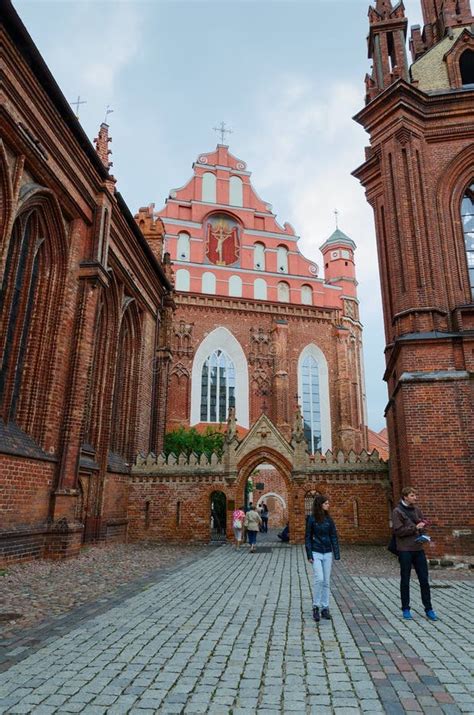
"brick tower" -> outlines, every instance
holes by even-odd
[[[457,555],[472,553],[473,542],[474,418],[474,92],[474,29],[469,0],[422,0],[424,27],[412,27],[410,45],[413,63],[408,67],[405,46],[407,27],[403,1],[394,6],[390,0],[379,0],[369,10],[368,51],[373,63],[372,75],[366,77],[366,106],[355,118],[371,135],[365,163],[353,173],[366,188],[367,198],[374,210],[382,290],[386,343],[386,374],[389,396],[387,411],[394,498],[398,498],[403,485],[416,485],[425,512],[435,521],[433,553]]]

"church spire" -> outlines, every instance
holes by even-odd
[[[408,66],[406,52],[407,19],[405,15],[405,9],[402,0],[394,7],[391,0],[376,0],[375,7],[369,6],[369,21],[370,27],[368,39],[368,57],[373,60],[372,76],[366,76],[366,102],[371,101],[374,97],[400,78],[408,80]]]

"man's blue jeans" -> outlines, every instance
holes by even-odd
[[[401,601],[403,610],[410,608],[410,578],[412,566],[413,566],[417,575],[419,581],[423,605],[426,611],[432,610],[428,570],[428,566],[426,556],[424,550],[418,551],[399,551],[400,575],[401,579],[400,586]]]

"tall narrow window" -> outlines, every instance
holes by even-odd
[[[279,246],[277,250],[277,268],[278,272],[283,273],[288,273],[288,249],[284,246]]]
[[[242,297],[242,279],[236,275],[232,275],[229,280],[229,296],[238,297]]]
[[[184,232],[180,232],[178,235],[177,254],[177,261],[189,261],[190,257],[190,237],[188,233]]]
[[[254,269],[256,270],[265,271],[265,244],[258,242],[254,244]]]
[[[216,277],[213,273],[209,272],[205,272],[202,276],[202,293],[216,294]]]
[[[216,203],[216,177],[213,173],[207,172],[203,174],[202,181],[202,202]]]
[[[281,302],[289,302],[290,298],[290,289],[289,285],[285,282],[279,282],[277,287],[278,295],[278,300]]]
[[[474,50],[466,49],[461,56],[460,60],[460,64],[461,80],[463,86],[470,85],[474,85]]]
[[[254,282],[254,298],[256,299],[263,300],[267,300],[267,284],[265,280],[258,277]]]
[[[176,290],[183,291],[190,291],[190,274],[188,270],[184,269],[179,269],[176,273],[176,280],[175,284]]]
[[[471,292],[474,298],[474,181],[466,191],[461,204],[461,212],[464,236],[468,269]]]
[[[132,299],[127,299],[130,301],[122,317],[117,347],[117,360],[113,393],[110,444],[111,451],[127,460],[132,459],[135,451],[135,429],[138,368],[140,349],[139,318],[135,303]]]
[[[301,367],[302,403],[305,436],[310,452],[314,453],[321,448],[321,418],[319,368],[316,359],[310,354],[303,359]]]
[[[312,305],[313,303],[313,297],[312,293],[313,293],[311,286],[305,285],[303,285],[301,289],[301,300],[302,304],[308,305]]]
[[[240,177],[235,176],[231,176],[229,186],[229,203],[231,206],[235,206],[239,207],[243,206],[243,183]]]
[[[64,285],[66,247],[62,221],[54,204],[39,191],[31,199],[30,208],[24,207],[23,212],[16,220],[12,229],[0,294],[0,382],[0,416],[5,422],[14,421],[41,446],[46,433],[48,401],[39,397],[49,395],[54,374],[53,366],[54,362],[60,300]]]
[[[202,368],[201,389],[201,422],[222,423],[228,418],[229,407],[235,407],[235,365],[225,351],[218,349],[211,354],[204,363]]]

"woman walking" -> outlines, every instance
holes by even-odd
[[[248,540],[250,545],[250,552],[255,553],[256,547],[257,533],[262,523],[261,517],[260,516],[253,505],[250,505],[247,513],[245,517],[245,524],[247,531]]]
[[[337,532],[335,524],[329,514],[329,501],[327,497],[322,495],[317,495],[314,500],[312,513],[307,520],[305,542],[308,559],[313,566],[314,578],[313,601],[313,618],[318,623],[321,618],[329,620],[331,618],[329,610],[330,578],[333,555],[335,560],[339,560],[340,556]]]
[[[245,517],[245,513],[242,506],[240,509],[234,510],[232,518],[233,522],[233,527],[234,535],[236,543],[236,548],[239,548],[242,540],[242,533],[244,522]]]

